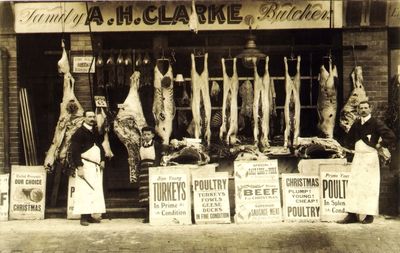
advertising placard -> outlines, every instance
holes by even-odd
[[[337,221],[343,219],[347,214],[345,211],[346,193],[348,182],[351,172],[351,165],[342,165],[340,166],[336,165],[322,164],[320,167],[320,174],[321,182],[320,187],[321,209],[321,221]]]
[[[192,183],[194,194],[194,208],[195,222],[198,224],[229,223],[230,223],[230,211],[228,187],[228,172],[220,172],[212,174],[194,175],[193,174]]]
[[[75,177],[70,176],[69,178],[68,185],[68,191],[67,210],[67,219],[79,219],[80,217],[80,215],[75,214],[75,215],[73,214],[74,206],[74,202],[75,184]]]
[[[93,60],[93,56],[73,56],[72,60],[73,64],[72,72],[75,73],[90,73],[95,73],[95,61]]]
[[[236,208],[235,221],[238,223],[255,223],[277,221],[282,221],[279,180],[278,165],[277,160],[259,160],[257,161],[235,161],[234,164],[235,186],[235,200]]]
[[[43,166],[12,166],[11,175],[10,213],[10,219],[44,219],[45,203],[46,174],[46,172]]]
[[[283,207],[284,221],[320,221],[320,203],[319,190],[320,184],[318,176],[307,176],[299,174],[282,174]]]
[[[149,197],[150,225],[176,225],[191,224],[191,205],[190,182],[190,170],[184,165],[180,166],[154,167],[149,168]]]
[[[6,221],[8,220],[9,202],[9,174],[2,174],[4,175],[0,175],[0,221]]]

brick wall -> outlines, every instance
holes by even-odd
[[[362,66],[364,80],[364,84],[367,94],[373,106],[373,115],[383,120],[388,104],[389,70],[388,61],[388,38],[387,29],[369,29],[343,30],[343,46],[360,45],[367,45],[367,50],[355,50],[357,65]],[[397,170],[391,170],[389,166],[381,166],[381,178],[380,201],[380,212],[384,214],[397,214],[397,203],[398,181]],[[352,50],[345,50],[343,53],[343,78],[344,82],[343,89],[343,97],[345,102],[351,91],[352,85],[350,79],[350,75],[354,67],[354,60]]]
[[[10,135],[9,139],[10,147],[10,164],[19,164],[20,143],[19,136],[19,124],[18,117],[19,107],[18,98],[17,75],[17,61],[16,42],[16,38],[15,34],[0,34],[0,47],[7,49],[9,56],[9,67],[8,71],[9,83],[9,131]],[[2,70],[0,67],[0,136],[0,173],[5,172],[4,169],[4,138],[3,134],[4,130],[3,105],[3,82],[6,80],[2,80]]]
[[[357,65],[362,66],[363,71],[364,83],[369,100],[371,101],[374,108],[374,115],[382,119],[383,119],[387,106],[388,94],[388,42],[387,44],[388,35],[386,29],[362,29],[356,30],[343,30],[343,46],[360,45],[367,45],[367,50],[355,50]],[[343,78],[344,82],[343,87],[343,97],[345,102],[351,91],[352,85],[350,79],[350,75],[354,67],[354,63],[352,50],[343,50]]]
[[[81,74],[73,73],[73,77],[75,78],[75,94],[78,100],[81,104],[85,110],[88,109],[92,109],[92,103],[90,95],[90,91],[89,78],[88,74]],[[71,52],[78,51],[87,51],[87,55],[92,53],[88,52],[92,50],[91,41],[89,34],[84,34],[78,33],[80,34],[71,34],[70,40],[71,48]],[[91,75],[91,81],[93,85],[93,75]],[[72,64],[72,59],[70,59],[70,60]]]

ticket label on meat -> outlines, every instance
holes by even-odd
[[[0,175],[0,221],[6,221],[8,220],[9,200],[9,174],[2,174],[4,175]]]
[[[342,166],[325,164],[320,166],[320,174],[321,182],[320,186],[321,206],[321,221],[337,221],[343,219],[347,214],[345,211],[346,197],[346,193],[348,182],[351,172],[351,165],[340,165]]]
[[[150,224],[155,225],[178,225],[191,224],[191,204],[190,181],[190,170],[184,166],[171,166],[167,167],[149,167],[149,198]]]
[[[220,172],[206,175],[193,175],[192,181],[193,191],[194,210],[195,220],[197,224],[227,223],[230,223],[230,211],[228,187],[228,172]]]
[[[46,172],[43,166],[13,166],[11,172],[10,213],[10,219],[44,219],[45,203]]]
[[[320,180],[318,176],[309,176],[298,174],[282,174],[283,207],[283,212],[285,221],[320,221],[320,199],[319,192]]]
[[[234,165],[235,175],[235,200],[236,208],[235,221],[238,223],[254,223],[278,221],[282,221],[281,206],[278,167],[277,160],[261,160],[257,161],[235,161]]]

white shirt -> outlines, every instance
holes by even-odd
[[[364,125],[366,121],[367,122],[371,117],[371,114],[370,114],[365,117],[361,117],[361,125]]]
[[[88,124],[84,122],[83,125],[84,127],[91,131],[93,130],[93,126],[89,125]]]

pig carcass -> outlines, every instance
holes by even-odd
[[[334,78],[338,77],[337,73],[336,66],[332,66],[332,63],[330,59],[329,64],[329,73],[322,64],[320,69],[320,73],[318,78],[320,86],[319,87],[319,91],[317,103],[317,109],[319,120],[318,124],[318,128],[324,138],[333,138],[333,135],[335,123],[337,108],[337,98],[336,91],[335,82]]]
[[[300,98],[300,88],[301,84],[300,71],[301,56],[297,56],[296,75],[293,77],[290,76],[288,70],[287,58],[284,56],[285,74],[285,94],[284,116],[285,120],[284,141],[284,148],[288,147],[289,141],[289,136],[292,128],[293,130],[293,138],[292,143],[295,147],[297,145],[300,132],[300,109],[301,105]],[[294,113],[295,114],[291,113],[294,106]],[[295,117],[291,119],[291,114]]]
[[[236,58],[233,59],[233,74],[230,78],[226,71],[225,59],[223,58],[221,59],[223,74],[223,94],[222,117],[222,123],[219,134],[220,139],[223,139],[224,135],[226,134],[226,141],[227,144],[236,144],[237,139],[236,137],[238,130],[238,101],[237,101],[239,86],[239,82],[236,65]],[[229,128],[227,134],[226,133],[227,127],[228,119],[226,111],[229,105]]]
[[[155,129],[157,134],[162,138],[163,144],[168,145],[173,128],[173,120],[175,116],[176,109],[174,100],[173,77],[172,68],[170,64],[168,65],[168,69],[166,73],[162,75],[156,63],[154,70],[154,97],[152,111],[154,116],[155,122]]]

